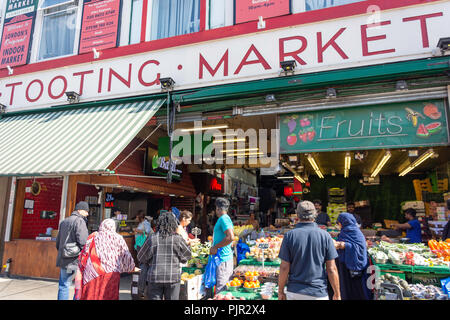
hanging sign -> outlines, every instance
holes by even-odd
[[[430,101],[389,104],[356,108],[333,109],[315,112],[291,114],[280,116],[280,154],[344,150],[360,150],[362,145],[366,149],[400,148],[422,146],[448,145],[449,141],[446,109],[444,100],[430,100]]]
[[[116,47],[118,42],[118,37],[119,15],[121,4],[121,0],[85,0],[83,6],[83,10],[82,27],[80,40],[79,53],[92,52],[93,49],[99,50]]]
[[[7,4],[0,49],[0,68],[12,67],[27,64],[29,56],[30,46],[38,1],[36,0],[22,1],[12,0],[8,0]]]
[[[264,18],[267,18],[285,15],[290,13],[290,0],[235,0],[235,24],[251,21],[258,20],[260,16]]]
[[[157,150],[151,148],[147,148],[145,163],[144,170],[144,174],[152,176],[152,175],[159,176],[167,176],[169,170],[169,166],[172,173],[172,178],[179,181],[181,179],[182,173],[181,167],[174,162],[170,164],[169,157],[160,156]]]
[[[105,208],[112,208],[114,207],[114,203],[115,199],[113,195],[114,194],[108,193],[106,193],[105,196]]]
[[[218,182],[217,178],[212,178],[210,185],[210,189],[213,191],[222,191],[223,187],[223,185],[222,184]]]

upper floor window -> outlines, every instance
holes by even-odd
[[[39,48],[37,60],[42,60],[62,56],[73,54],[75,53],[75,45],[76,41],[79,36],[79,28],[77,19],[79,14],[79,0],[73,0],[69,1],[65,0],[45,0],[40,7],[42,11],[42,24],[41,35],[39,43]]]
[[[342,5],[358,2],[365,1],[363,0],[305,0],[305,3],[306,11],[322,9],[324,8]]]
[[[151,31],[151,40],[159,39],[196,32],[198,32],[200,28],[200,0],[153,0]]]
[[[132,0],[131,3],[130,27],[129,40],[129,44],[135,44],[140,42],[141,38],[142,20],[143,4],[144,0]]]

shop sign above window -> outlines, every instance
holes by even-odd
[[[255,21],[259,19],[259,17],[266,18],[274,17],[279,16],[290,14],[290,0],[235,0],[235,23],[237,24],[250,21]]]
[[[172,162],[172,165],[170,165],[169,157],[161,156],[158,153],[158,151],[151,148],[147,148],[144,167],[144,174],[151,176],[167,176],[170,166],[172,173],[172,177],[175,181],[180,180],[183,173],[179,165],[178,167],[175,162]]]
[[[30,50],[30,44],[32,36],[38,0],[34,0],[26,1],[8,0],[7,4],[0,49],[0,68],[4,68],[17,66],[27,64]]]
[[[447,117],[445,104],[444,100],[432,100],[420,102],[410,102],[362,107],[334,109],[314,112],[289,114],[280,116],[280,154],[346,150],[360,150],[362,146],[367,149],[402,148],[406,147],[446,145],[449,143]]]
[[[85,0],[83,6],[83,10],[82,27],[80,40],[79,53],[93,52],[93,49],[100,50],[108,48],[116,47],[118,43],[118,35],[119,15],[121,3],[121,0],[110,0],[106,1],[100,0]]]

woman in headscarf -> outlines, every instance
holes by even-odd
[[[135,268],[135,264],[133,258],[123,237],[116,232],[114,219],[106,219],[101,224],[98,232],[95,232],[90,235],[80,255],[78,265],[82,276],[81,287],[81,295],[80,300],[119,300],[120,273],[132,272]]]
[[[337,262],[339,272],[340,288],[342,300],[362,300],[369,299],[369,294],[366,283],[367,279],[367,275],[366,270],[368,266],[368,260],[366,242],[365,238],[360,229],[354,216],[349,213],[341,213],[337,219],[337,223],[340,228],[340,232],[335,245],[339,255]]]

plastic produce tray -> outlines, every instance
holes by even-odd
[[[416,273],[429,273],[444,274],[448,274],[450,277],[450,268],[446,266],[436,266],[432,267],[422,266],[414,266],[413,268],[413,272]]]
[[[374,264],[382,270],[394,270],[408,272],[412,273],[414,270],[413,266],[409,265],[405,265],[389,264]]]

